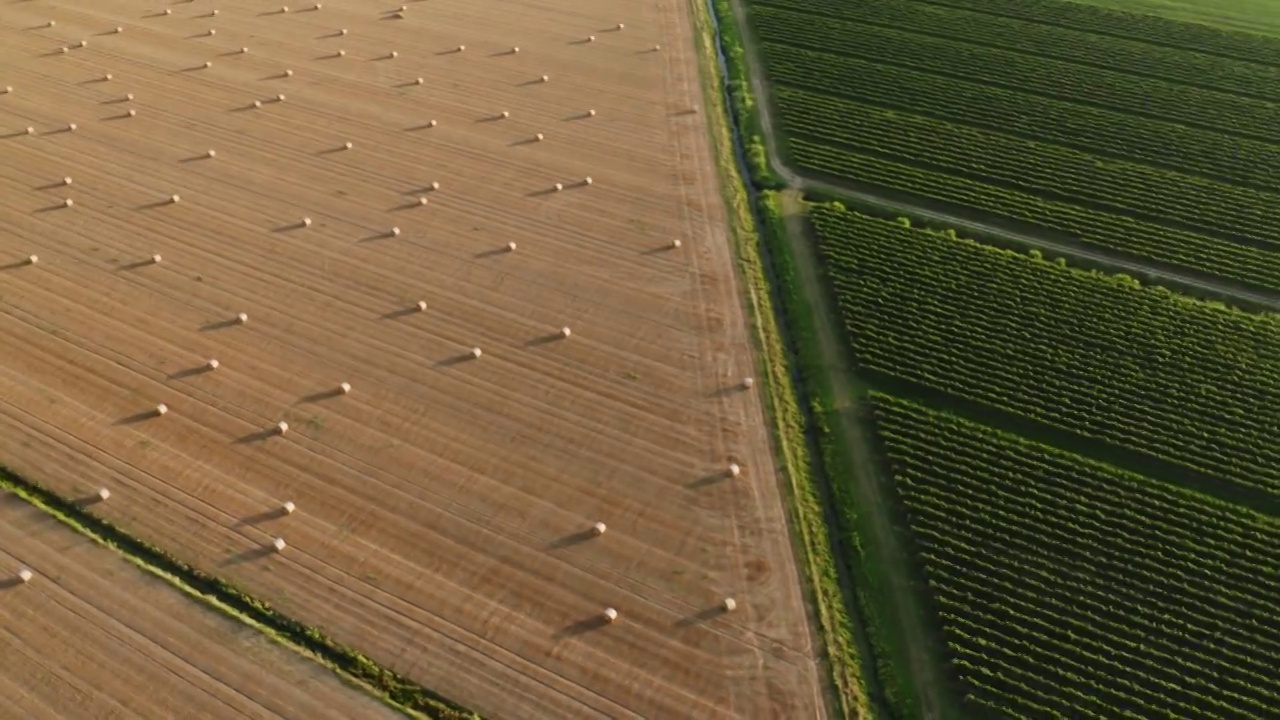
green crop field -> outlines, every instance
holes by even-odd
[[[816,206],[811,214],[859,369],[983,405],[1140,453],[1145,460],[1167,462],[1212,480],[1212,491],[1280,499],[1280,315],[1259,316],[1182,298],[1164,290],[1069,268],[1030,256],[915,229],[830,206]]]
[[[1145,259],[1270,290],[1280,290],[1280,194],[1272,178],[1280,168],[1280,40],[1059,1],[989,0],[749,0],[749,17],[781,131],[782,150],[796,169],[836,183],[906,193],[930,207],[1016,223],[1016,227],[1132,258]]]
[[[1112,276],[848,211],[837,205],[816,205],[809,212],[860,375],[897,396],[872,391],[878,437],[924,571],[952,669],[968,708],[1016,718],[1264,718],[1280,699],[1280,519],[1280,317],[1247,313]],[[1059,449],[991,428],[994,423],[1048,439]]]
[[[1280,521],[1148,479],[885,395],[876,395],[875,414],[885,456],[910,518],[954,667],[967,686],[969,707],[1025,718],[1266,718],[1280,708],[1280,605],[1276,593],[1280,572]]]
[[[1207,25],[1230,31],[1241,31],[1280,37],[1280,15],[1275,0],[1077,0],[1093,5],[1111,9],[1159,16],[1176,20]]]
[[[773,263],[809,413],[806,422],[819,453],[830,523],[850,581],[850,622],[864,646],[869,718],[960,720],[1269,720],[1280,716],[1280,316],[1255,309],[1280,306],[1280,0],[739,0],[746,33],[725,45],[733,99]],[[732,12],[730,0],[717,0],[722,25]]]

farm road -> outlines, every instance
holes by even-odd
[[[779,136],[769,103],[763,99],[768,97],[768,84],[763,78],[753,40],[750,36],[742,0],[730,0],[738,24],[744,30],[741,34],[748,57],[748,70],[753,93],[762,100],[757,103],[765,136],[768,161],[774,170],[792,189],[820,191],[828,194],[843,195],[872,204],[897,208],[921,218],[962,231],[966,229],[1005,239],[1069,259],[1084,260],[1119,272],[1134,273],[1162,280],[1174,285],[1202,290],[1212,295],[1244,301],[1257,306],[1280,311],[1280,294],[1241,286],[1233,283],[1208,279],[1140,260],[1122,258],[1110,253],[1033,234],[1014,231],[986,223],[973,221],[917,204],[899,202],[849,185],[827,182],[806,177],[785,164],[777,150]]]

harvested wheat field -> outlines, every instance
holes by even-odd
[[[82,720],[102,718],[328,718],[342,720],[401,717],[358,689],[350,688],[325,668],[266,639],[261,633],[204,607],[22,501],[6,495],[0,501],[0,687],[8,706],[0,715],[25,720]],[[19,575],[24,569],[31,574],[25,585]]]
[[[489,718],[808,718],[824,714],[818,670],[757,390],[745,381],[754,367],[703,118],[689,9],[681,0],[428,0],[397,6],[365,0],[291,6],[238,0],[162,4],[135,0],[27,1],[0,7],[0,178],[0,461],[69,497],[106,485],[114,495],[97,513]]]

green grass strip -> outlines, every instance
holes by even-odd
[[[86,511],[75,502],[62,497],[39,484],[0,466],[0,489],[7,490],[73,530],[117,551],[132,563],[228,615],[263,632],[273,639],[319,661],[336,672],[368,690],[394,708],[412,716],[441,720],[480,720],[478,716],[407,678],[381,666],[357,652],[332,640],[318,630],[285,616],[265,602],[255,599],[226,581],[208,574],[125,532],[112,523]]]
[[[785,484],[792,535],[816,619],[819,638],[825,652],[835,716],[843,718],[873,718],[862,662],[862,654],[840,577],[819,483],[820,460],[812,456],[809,441],[810,417],[798,400],[792,354],[778,321],[782,311],[789,322],[812,323],[812,313],[804,306],[792,261],[781,228],[757,227],[751,200],[737,165],[729,112],[744,136],[747,171],[755,187],[771,187],[780,183],[769,168],[757,109],[746,75],[746,61],[738,26],[727,0],[711,0],[719,27],[721,48],[729,76],[729,107],[725,102],[710,16],[702,0],[693,0],[692,5],[697,28],[708,120],[729,218],[729,225],[750,320],[753,326],[756,355],[762,367],[760,384],[776,453]],[[772,208],[770,193],[758,198],[761,210]],[[792,338],[807,347],[811,333],[801,331],[804,339]],[[791,334],[798,329],[787,325]]]

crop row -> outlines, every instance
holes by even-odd
[[[1280,496],[1280,325],[1275,316],[1251,314],[1192,301],[1159,288],[1136,287],[1134,283],[1066,267],[1032,257],[860,215],[836,206],[815,206],[811,216],[859,368],[1001,410],[1189,468],[1222,486]]]
[[[906,509],[954,662],[975,703],[1025,717],[1258,718],[1280,706],[1280,624],[1274,598],[1280,583],[1280,523],[1252,513],[877,392],[873,396],[877,432]]]
[[[766,42],[759,47],[772,83],[847,98],[883,107],[1007,133],[1156,166],[1189,172],[1231,183],[1264,188],[1274,187],[1276,169],[1280,167],[1280,145],[1233,137],[1213,131],[957,79],[861,59],[822,53]]]
[[[900,0],[864,0],[854,3],[843,2],[835,6],[803,0],[755,0],[758,5],[827,16],[854,23],[867,24],[1047,57],[1066,62],[1102,67],[1126,74],[1141,75],[1233,94],[1270,100],[1280,99],[1280,68],[1235,60],[1038,23]]]
[[[760,40],[915,69],[939,75],[1108,108],[1119,111],[1211,129],[1226,134],[1280,143],[1280,105],[1273,103],[1093,67],[1069,64],[1046,58],[889,29],[833,20],[771,7],[752,6],[750,20]]]
[[[1147,14],[1120,12],[1082,3],[1053,0],[912,0],[939,6],[950,7],[1120,37],[1176,48],[1196,51],[1280,68],[1280,41],[1259,35],[1222,30],[1206,25],[1178,21]],[[840,0],[811,0],[815,6],[847,5]]]
[[[920,166],[1054,200],[1143,217],[1154,224],[1167,224],[1203,234],[1247,241],[1274,251],[1280,249],[1280,238],[1279,195],[1123,161],[1109,161],[1076,150],[920,116],[906,115],[856,102],[779,87],[774,92],[787,135]]]
[[[1057,234],[1098,248],[1191,269],[1264,288],[1280,289],[1280,254],[1243,244],[1158,226],[1123,215],[1104,213],[946,174],[812,142],[794,137],[786,143],[792,161],[800,168],[860,183],[907,192],[926,199],[972,208],[1028,225],[1050,235]]]

